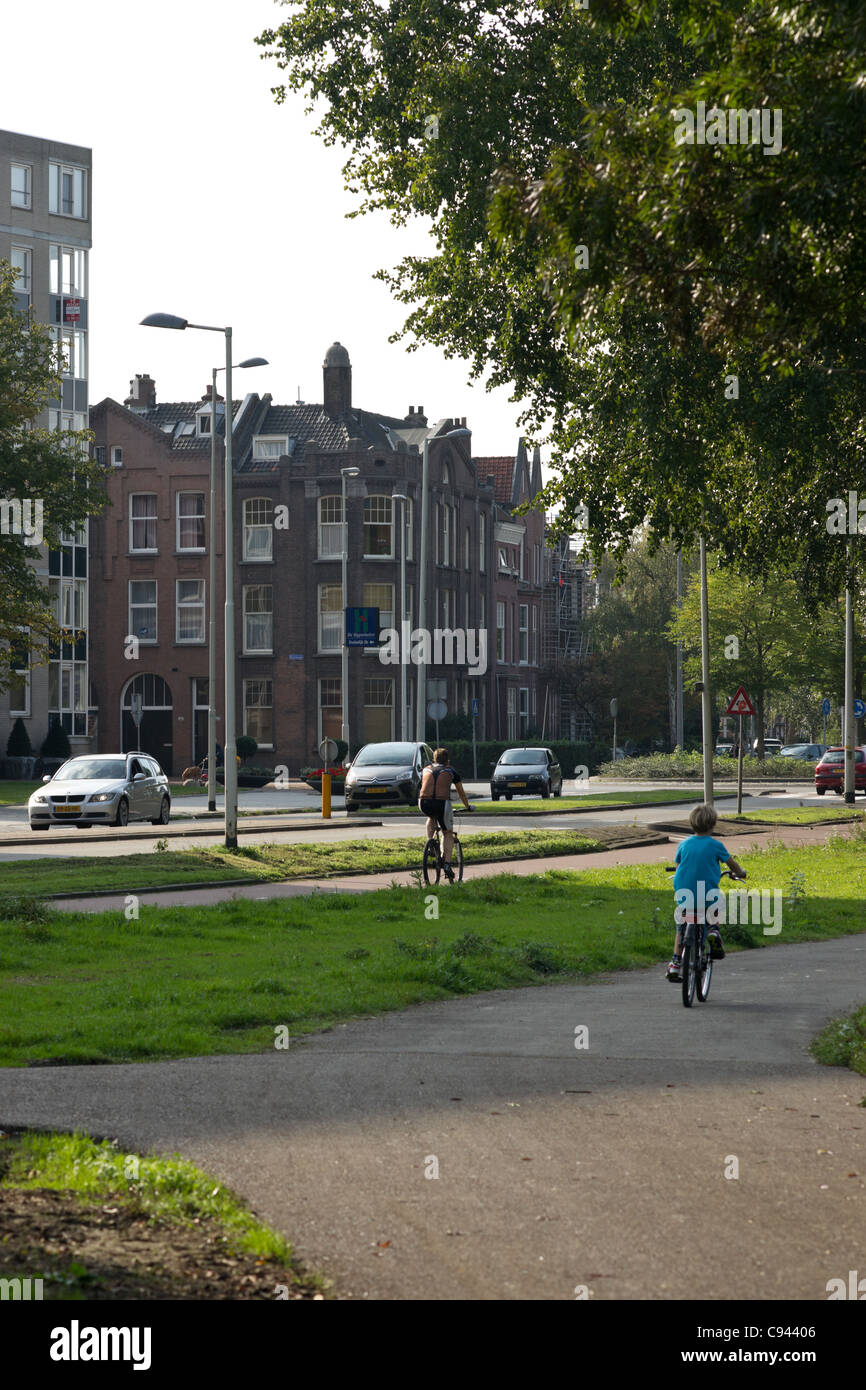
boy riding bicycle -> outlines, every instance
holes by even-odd
[[[447,880],[453,881],[452,857],[454,836],[453,831],[453,808],[451,800],[451,786],[455,786],[466,810],[472,810],[464,791],[460,773],[450,765],[450,752],[444,748],[435,749],[433,763],[424,768],[420,785],[419,808],[427,816],[426,831],[428,840],[435,837],[438,825],[443,830],[443,867]]]
[[[734,877],[745,877],[745,872],[720,840],[713,838],[711,833],[719,819],[713,807],[703,804],[693,808],[688,821],[695,833],[680,844],[675,857],[676,871],[674,879],[676,936],[673,956],[666,970],[666,978],[673,983],[682,981],[681,964],[683,928],[687,923],[701,921],[708,925],[707,936],[712,959],[723,959],[725,954],[718,926],[713,924],[713,916],[717,922],[721,894],[719,887],[721,876],[721,864],[726,864]]]

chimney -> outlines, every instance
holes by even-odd
[[[132,409],[145,410],[156,405],[155,388],[155,383],[149,374],[137,374],[130,384],[130,393],[123,404]]]
[[[206,388],[205,392],[201,399],[205,403],[211,403],[213,391],[212,383],[209,383]],[[217,392],[216,399],[217,403],[223,402],[224,398]]]
[[[327,415],[337,417],[347,414],[351,411],[352,397],[352,376],[351,365],[347,348],[335,341],[327,351],[323,364],[324,410]]]

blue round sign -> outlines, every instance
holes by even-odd
[[[825,697],[822,702],[822,712],[824,716],[830,715],[831,711],[831,701]]]
[[[866,703],[861,699],[854,699],[854,714],[855,718],[862,718],[866,712]]]

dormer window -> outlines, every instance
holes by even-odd
[[[291,455],[294,441],[285,436],[267,435],[255,436],[253,443],[253,459],[258,460],[276,460],[285,455]]]

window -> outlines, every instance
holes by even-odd
[[[211,408],[209,407],[197,413],[197,434],[200,436],[211,436]]]
[[[80,631],[86,630],[87,624],[87,588],[85,579],[65,579],[50,579],[49,584],[50,603],[54,617],[60,627]]]
[[[479,631],[486,632],[487,627],[487,595],[482,591],[479,596]]]
[[[394,586],[390,584],[370,583],[363,586],[363,600],[364,606],[376,607],[379,611],[379,629],[394,628]],[[373,647],[367,650],[375,650]]]
[[[271,652],[273,647],[273,590],[271,585],[250,585],[243,588],[244,648],[245,653]]]
[[[451,482],[449,467],[447,462],[443,462],[441,480],[443,487],[449,487]]]
[[[498,662],[505,662],[505,645],[506,635],[505,626],[506,622],[504,602],[497,602],[496,607],[496,656]]]
[[[255,738],[260,747],[273,747],[272,683],[271,679],[252,679],[244,681],[244,733]]]
[[[177,549],[203,551],[205,547],[205,499],[203,493],[178,493],[176,502],[177,512]]]
[[[29,209],[31,205],[31,165],[11,164],[11,205],[15,207]]]
[[[318,544],[318,555],[320,559],[341,558],[343,547],[343,520],[342,495],[336,494],[319,497],[318,503],[319,521]]]
[[[464,630],[468,631],[470,627],[470,595],[468,589],[464,595]]]
[[[388,741],[393,738],[393,679],[370,678],[364,680],[364,738],[366,742]]]
[[[382,557],[393,558],[392,500],[390,496],[377,495],[365,498],[363,535],[364,539],[364,558]]]
[[[343,622],[342,589],[341,585],[319,585],[319,620],[318,643],[319,650],[324,652],[341,650],[343,639]]]
[[[49,248],[50,292],[55,295],[80,297],[87,298],[86,272],[87,268],[87,253],[84,249],[51,243]]]
[[[468,572],[471,568],[471,530],[467,525],[464,535],[464,567]]]
[[[537,605],[532,605],[532,651],[531,660],[533,665],[538,665],[538,609]]]
[[[519,693],[519,733],[521,737],[525,737],[528,733],[529,727],[529,688],[520,688]]]
[[[157,643],[157,580],[129,581],[129,633],[145,643]]]
[[[181,643],[203,643],[205,639],[205,580],[177,580],[176,585],[176,642]]]
[[[481,573],[486,573],[486,535],[487,525],[485,516],[481,516],[479,520],[479,568]]]
[[[123,467],[123,451],[121,446],[111,446],[110,455],[112,467]],[[104,462],[104,449],[102,461]]]
[[[11,680],[8,688],[9,708],[9,716],[19,716],[30,717],[30,670],[29,651],[23,636],[20,647],[16,647],[11,655]]]
[[[504,546],[498,546],[498,566],[500,572],[510,573],[509,548]]]
[[[405,543],[406,547],[406,556],[407,560],[412,560],[413,556],[414,536],[413,501],[410,497],[405,504],[406,516]]]
[[[319,722],[320,740],[328,737],[338,741],[342,736],[342,695],[340,678],[324,678],[319,681]]]
[[[277,460],[282,456],[291,453],[288,436],[256,436],[253,441],[253,459],[258,460]]]
[[[521,539],[518,549],[518,555],[519,573],[521,580],[525,577],[524,571],[525,565],[525,539]]]
[[[54,163],[49,163],[49,212],[82,219],[86,216],[86,171],[80,168]]]
[[[451,562],[451,508],[446,504],[440,502],[439,507],[440,518],[439,531],[439,545],[438,564],[448,566]]]
[[[440,611],[440,625],[443,629],[452,627],[454,619],[454,597],[453,592],[449,589],[439,589]]]
[[[87,375],[86,350],[86,334],[82,330],[52,326],[50,331],[55,344],[59,369],[64,377],[84,379]]]
[[[30,296],[32,287],[32,255],[29,249],[18,246],[11,246],[11,264],[13,269],[19,272],[14,287],[16,293]]]
[[[509,686],[507,690],[507,737],[509,741],[513,740],[517,738],[517,710],[516,699],[517,693],[514,687]]]
[[[250,498],[244,500],[243,557],[245,561],[259,562],[270,561],[273,555],[273,501],[268,498]]]
[[[147,551],[155,552],[157,548],[157,498],[155,494],[131,494],[130,499],[130,551],[135,552]]]
[[[529,663],[529,606],[522,603],[519,607],[519,663],[524,665]]]

